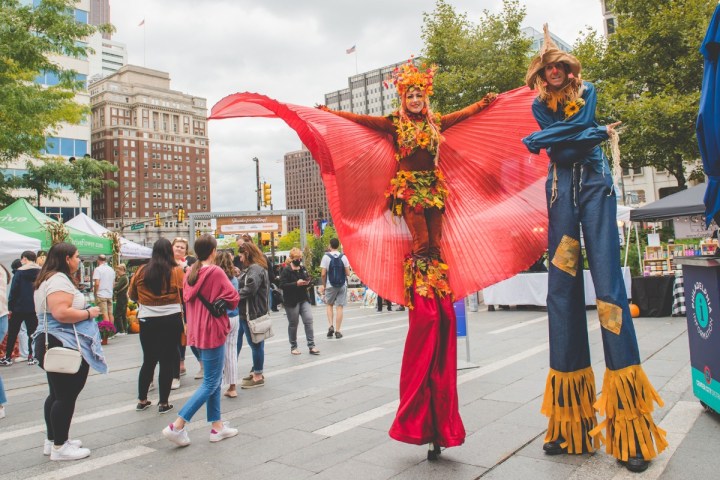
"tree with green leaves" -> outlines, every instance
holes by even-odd
[[[446,113],[458,110],[481,99],[486,93],[507,91],[521,86],[524,80],[532,41],[521,32],[520,26],[525,16],[525,8],[520,6],[519,0],[504,0],[502,12],[493,15],[486,9],[478,25],[471,22],[465,13],[459,14],[446,0],[437,0],[434,12],[423,14],[422,38],[425,44],[423,55],[427,61],[440,67],[434,81],[433,107],[440,112]]]
[[[41,157],[48,136],[54,136],[62,123],[77,124],[89,113],[88,107],[75,101],[76,93],[85,89],[84,81],[78,81],[77,72],[63,67],[56,60],[59,56],[81,58],[87,56],[89,49],[83,40],[98,31],[112,31],[112,27],[108,25],[98,27],[76,21],[74,14],[76,0],[44,0],[35,5],[17,0],[0,0],[0,168],[24,156],[35,158]],[[52,175],[58,172],[58,165],[40,164],[29,169],[28,176],[20,181],[21,185],[6,179],[0,180],[0,201],[9,199],[9,189],[24,185],[37,191],[34,185],[65,182],[67,177],[47,177],[35,179],[30,178],[41,169],[43,175]],[[49,74],[58,77],[57,85],[42,85],[34,81],[39,76]],[[43,192],[45,196],[53,193]]]
[[[606,41],[591,29],[575,46],[574,52],[583,64],[583,77],[595,82],[598,92],[598,119],[601,124],[621,120],[621,146],[623,167],[635,168],[649,166],[670,172],[676,179],[681,189],[686,183],[686,176],[698,176],[694,166],[699,156],[695,130],[703,72],[703,61],[699,51],[708,23],[717,4],[714,0],[676,0],[664,2],[649,0],[617,0],[608,3],[608,7],[616,14],[616,30]]]
[[[36,194],[37,206],[40,207],[40,198],[44,197],[48,199],[63,198],[61,192],[63,188],[72,190],[81,197],[101,193],[105,187],[117,187],[117,182],[106,178],[106,174],[117,171],[118,167],[104,160],[96,160],[88,156],[70,162],[60,157],[43,158],[38,161],[27,161],[27,173],[14,183],[14,187],[32,189]]]

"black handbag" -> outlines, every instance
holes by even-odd
[[[217,317],[221,317],[226,315],[228,307],[226,300],[222,299],[218,299],[211,303],[206,299],[198,291],[198,297],[211,314],[212,316]]]

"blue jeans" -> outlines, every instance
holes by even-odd
[[[207,422],[216,422],[221,420],[220,406],[222,375],[224,364],[225,343],[220,346],[213,349],[198,349],[200,354],[200,359],[203,363],[204,374],[202,384],[195,392],[179,412],[179,416],[187,422],[189,422],[200,407],[205,403],[207,411]]]
[[[639,351],[621,270],[618,228],[616,222],[617,205],[611,175],[607,170],[603,173],[596,172],[592,167],[577,164],[570,168],[551,167],[546,186],[549,221],[549,234],[548,250],[550,257],[547,304],[549,323],[550,367],[558,372],[574,372],[591,366],[585,306],[582,266],[584,261],[579,246],[581,224],[588,261],[597,297],[606,365],[609,370],[617,370],[640,363]],[[557,197],[552,201],[553,175],[557,173]],[[575,269],[568,267],[576,257]],[[571,259],[562,269],[563,259]],[[566,248],[573,243],[577,248]],[[619,328],[617,320],[621,318],[622,322]]]
[[[239,322],[242,333],[238,335],[237,348],[237,353],[239,356],[243,343],[243,337],[245,337],[251,349],[253,365],[251,370],[256,374],[262,374],[264,365],[264,341],[257,343],[252,342],[251,333],[247,321],[241,317]]]
[[[8,329],[8,314],[0,316],[0,344],[4,339]],[[7,399],[2,378],[0,376],[0,405],[7,403]]]

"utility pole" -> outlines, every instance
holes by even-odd
[[[252,159],[256,164],[256,187],[257,207],[257,211],[260,211],[261,207],[261,192],[260,179],[259,160],[256,156]]]

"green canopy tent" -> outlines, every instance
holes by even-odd
[[[20,199],[0,211],[0,227],[4,228],[13,232],[40,240],[42,249],[47,250],[52,246],[51,237],[45,226],[46,222],[58,223],[57,221],[37,210],[24,199]],[[88,234],[66,225],[65,227],[69,233],[68,242],[74,244],[78,249],[80,254],[90,256],[103,254],[112,255],[112,243],[110,239]]]

